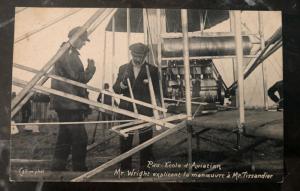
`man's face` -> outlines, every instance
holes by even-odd
[[[144,57],[143,55],[132,55],[132,59],[135,64],[137,65],[141,65],[143,61]]]
[[[75,49],[76,47],[79,51],[86,43],[86,39],[85,41],[83,38],[78,38],[78,40],[74,43]]]

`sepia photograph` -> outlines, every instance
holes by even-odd
[[[277,11],[216,10],[194,9],[111,8],[77,8],[15,7],[11,107],[10,167],[9,174],[11,181],[22,182],[38,181],[47,182],[59,181],[64,182],[274,182],[278,183],[283,181],[283,152],[284,148],[283,125],[284,98],[283,92],[282,13]]]

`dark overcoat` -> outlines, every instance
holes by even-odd
[[[144,102],[151,103],[151,99],[150,94],[149,87],[148,83],[145,83],[145,80],[148,79],[146,69],[146,65],[148,65],[156,97],[157,100],[160,96],[159,91],[159,83],[158,72],[157,68],[147,63],[144,63],[141,67],[140,71],[137,77],[135,78],[133,69],[133,65],[132,62],[130,62],[121,66],[120,66],[117,79],[113,86],[115,93],[119,94],[123,94],[124,96],[131,97],[130,94],[129,89],[121,89],[120,84],[122,82],[127,85],[126,79],[129,78],[131,84],[134,97],[136,99]],[[142,106],[137,104],[137,107],[138,113],[144,115],[149,116],[153,116],[153,110],[150,108]],[[123,100],[121,100],[119,106],[119,108],[128,110],[129,111],[133,111],[133,104],[127,101]],[[118,118],[122,119],[126,119],[129,117],[123,116],[122,115]]]
[[[88,67],[85,71],[79,56],[79,52],[74,48],[70,48],[69,50],[64,53],[61,57],[55,64],[52,72],[56,75],[76,81],[82,83],[86,84],[93,76],[94,72],[89,70]],[[88,105],[59,96],[51,95],[51,107],[56,110],[88,110]],[[76,86],[59,80],[52,79],[51,84],[51,88],[81,97],[88,98],[88,93],[86,89],[81,87]]]

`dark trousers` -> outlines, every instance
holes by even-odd
[[[148,160],[153,160],[152,147],[152,145],[149,146],[140,151],[140,170],[146,170],[146,166],[148,162]],[[123,153],[131,149],[132,149],[133,135],[130,135],[127,137],[120,136],[120,149],[121,153]],[[148,127],[147,129],[143,129],[139,131],[139,134],[140,144],[152,138],[153,136],[153,132],[152,127]],[[127,158],[121,162],[121,169],[125,170],[129,170],[132,169],[132,157],[129,157]]]
[[[88,138],[85,128],[83,124],[69,125],[63,125],[62,123],[59,127],[58,135],[53,159],[52,170],[58,171],[62,171],[66,169],[67,161],[68,157],[71,152],[72,156],[72,167],[73,171],[86,171],[87,169],[85,162],[86,154],[87,150],[86,150]],[[57,112],[58,116],[60,122],[70,122],[74,121],[77,122],[84,121],[84,113],[80,110],[59,110],[55,112]]]

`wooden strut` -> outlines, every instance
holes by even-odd
[[[59,96],[63,97],[79,102],[91,105],[98,109],[102,109],[118,113],[124,115],[134,118],[146,121],[147,122],[152,122],[158,125],[168,127],[166,128],[171,128],[175,126],[175,125],[158,120],[154,119],[150,117],[139,114],[122,109],[117,108],[101,103],[94,101],[89,100],[81,97],[70,94],[56,90],[40,86],[41,85],[36,85],[34,88],[34,89],[53,94]],[[14,84],[15,83],[26,84],[26,82],[17,79],[13,79]]]
[[[65,82],[76,86],[86,88],[93,91],[104,94],[112,96],[112,97],[117,98],[141,105],[146,107],[153,108],[160,111],[166,112],[168,110],[157,106],[154,106],[148,103],[137,100],[124,96],[117,94],[104,90],[87,85],[76,81],[65,78],[51,74],[45,74],[45,76],[50,78]],[[22,65],[18,64],[14,64],[14,66],[20,69],[21,69],[36,73],[40,71],[34,69],[27,66]]]
[[[82,175],[71,180],[71,182],[79,182],[86,181],[95,175],[103,171],[107,168],[118,163],[145,148],[162,139],[172,134],[173,133],[182,129],[185,127],[186,123],[185,121],[184,121],[171,128],[164,132],[141,144],[122,154],[107,162],[88,172],[83,174]]]
[[[149,67],[150,66],[146,65],[146,71],[148,80],[148,84],[150,95],[152,105],[157,106],[155,94],[153,86],[152,79],[150,74]],[[158,111],[153,109],[154,118],[158,120],[159,119],[159,115]],[[156,126],[156,130],[161,130],[161,127],[160,126]]]
[[[29,92],[38,82],[51,68],[56,61],[66,52],[77,39],[79,39],[82,34],[100,17],[99,21],[100,20],[104,21],[107,17],[103,18],[103,13],[106,12],[110,12],[114,10],[112,9],[100,9],[82,26],[82,30],[79,30],[69,41],[69,43],[65,43],[51,59],[42,68],[31,80],[20,92],[16,97],[12,100],[11,109],[14,109],[17,105],[21,105],[20,103],[22,100]],[[15,113],[18,111],[14,111]]]
[[[158,34],[157,51],[157,56],[158,64],[157,62],[159,77],[159,82],[160,96],[162,108],[166,108],[165,105],[164,98],[164,94],[162,84],[162,68],[161,64],[162,60],[162,42],[160,34],[161,34],[161,10],[159,9],[158,8],[156,13],[157,19],[157,28]],[[164,117],[166,117],[166,112],[163,112]]]
[[[131,84],[129,78],[127,78],[127,82],[130,95],[131,98],[134,99],[134,94],[133,93]],[[134,113],[138,114],[138,112],[137,108],[136,103],[132,103],[133,105]]]
[[[129,132],[141,129],[145,127],[151,126],[154,124],[152,123],[144,123],[146,124],[141,124],[128,128],[123,129],[119,131],[121,135],[125,136],[123,137],[128,137],[128,134]],[[177,115],[176,115],[165,118],[163,120],[167,122],[171,122],[172,121],[186,119],[187,117],[188,116],[181,114]]]
[[[45,122],[29,123],[17,123],[11,124],[11,126],[26,125],[62,125],[79,124],[98,124],[113,123],[117,123],[132,122],[137,120],[114,120],[112,121],[91,121],[75,122]]]
[[[188,120],[192,120],[191,96],[190,77],[190,64],[189,49],[188,30],[188,18],[187,9],[182,9],[181,12],[182,36],[183,34],[183,47],[184,67],[184,71],[185,89],[186,107],[187,117],[188,115]],[[187,128],[188,149],[188,163],[192,163],[192,129],[190,125],[188,125]],[[191,166],[190,168],[189,166],[189,174],[191,174],[192,170]]]

